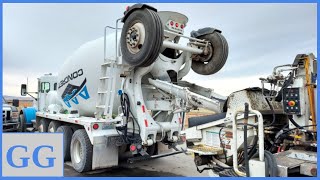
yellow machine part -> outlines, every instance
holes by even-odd
[[[310,61],[309,57],[306,57],[305,60],[305,65],[306,77],[307,85],[306,83],[308,95],[309,100],[310,108],[312,118],[313,131],[316,131],[316,116],[315,103],[314,86],[311,82],[311,78],[309,73],[309,69]]]

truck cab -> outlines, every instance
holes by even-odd
[[[33,122],[35,122],[36,116],[36,112],[39,111],[41,112],[46,111],[46,101],[48,94],[49,93],[57,90],[58,85],[57,80],[57,76],[53,75],[51,73],[47,74],[45,74],[39,78],[38,79],[38,88],[36,92],[32,92],[28,91],[28,88],[26,84],[22,84],[21,87],[21,96],[24,96],[29,95],[34,98],[37,102],[35,107],[33,107],[23,108],[20,112],[19,118],[20,120],[21,126],[21,130],[22,132],[27,131],[31,131],[35,130]],[[36,97],[32,96],[32,94],[36,94]],[[29,127],[30,129],[27,128]]]
[[[45,74],[39,78],[38,79],[38,96],[37,105],[38,111],[45,111],[46,109],[46,101],[48,93],[52,91],[56,91],[58,87],[57,78],[57,76],[53,75],[50,72],[49,74]]]

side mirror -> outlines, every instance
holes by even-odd
[[[27,94],[27,85],[25,84],[21,84],[21,96],[26,96]]]

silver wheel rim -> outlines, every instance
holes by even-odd
[[[47,131],[53,133],[55,132],[53,126]]]
[[[80,163],[82,158],[83,158],[82,149],[80,141],[76,140],[74,144],[73,143],[73,148],[74,152],[73,155],[75,163]]]
[[[39,132],[43,132],[43,126],[42,123],[39,127]]]
[[[143,24],[141,23],[135,23],[134,25],[130,27],[126,34],[126,41],[128,50],[133,54],[135,54],[139,52],[143,45],[145,40],[145,28]]]

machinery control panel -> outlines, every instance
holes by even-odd
[[[283,89],[283,102],[284,112],[288,114],[297,114],[297,115],[301,114],[300,99],[299,88],[287,88]]]

